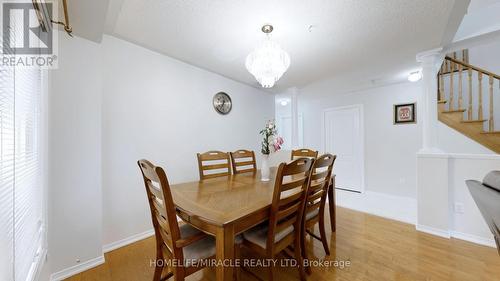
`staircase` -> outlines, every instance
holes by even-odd
[[[469,64],[468,53],[466,49],[461,52],[447,55],[438,74],[438,119],[445,124],[497,153],[500,153],[500,130],[496,130],[495,123],[495,109],[500,110],[500,76],[475,66]],[[500,124],[500,113],[496,117]]]

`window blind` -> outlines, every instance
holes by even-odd
[[[14,154],[14,68],[10,67],[0,66],[0,280],[12,280],[14,275],[13,269],[14,255]]]
[[[41,82],[41,70],[34,68],[0,66],[0,211],[0,280],[11,281],[32,281],[34,271],[37,267],[38,257],[42,247],[43,215],[42,201],[43,197],[42,189],[40,151],[40,128]],[[15,19],[11,21],[11,31],[15,36],[10,37],[17,39],[20,25],[17,24],[20,20]],[[4,55],[13,55],[12,50],[8,49]]]

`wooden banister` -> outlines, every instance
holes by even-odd
[[[457,64],[461,64],[463,67],[472,69],[479,72],[489,76],[493,76],[493,78],[500,80],[500,76],[496,74],[478,67],[474,66],[469,64],[452,58],[448,56],[446,56],[445,59],[453,62]]]
[[[439,102],[444,102],[448,97],[448,110],[452,112],[466,111],[467,115],[463,119],[471,122],[480,122],[484,121],[483,102],[483,85],[483,76],[487,76],[488,80],[488,98],[489,102],[488,107],[488,132],[495,132],[494,111],[494,90],[495,80],[499,80],[499,89],[500,87],[500,75],[491,72],[468,63],[469,55],[468,50],[461,51],[446,55],[437,77],[438,81]],[[464,71],[466,71],[466,76],[467,84],[465,89],[468,93],[468,98],[467,105],[464,105],[463,95],[464,89],[463,80]],[[477,72],[477,93],[473,92],[473,75],[475,79],[475,76],[473,72]],[[477,107],[473,108],[473,99],[477,98]],[[449,84],[449,89],[445,89],[445,84]],[[478,114],[474,114],[476,108]],[[453,76],[458,75],[458,79]],[[448,81],[444,80],[447,76]],[[457,89],[454,88],[457,83]]]

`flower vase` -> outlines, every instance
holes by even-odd
[[[261,181],[270,181],[270,174],[269,159],[269,155],[264,155],[266,154],[262,155],[261,170]]]

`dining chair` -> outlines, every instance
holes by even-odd
[[[203,263],[197,263],[197,261],[207,260],[215,257],[216,250],[215,245],[215,239],[187,224],[183,224],[179,226],[169,184],[164,170],[160,167],[155,166],[150,162],[146,160],[138,160],[138,164],[141,170],[149,203],[153,226],[155,231],[156,245],[156,260],[153,281],[165,280],[173,276],[175,280],[184,280],[185,277],[203,268]],[[170,270],[165,261],[169,260],[176,263]]]
[[[306,233],[322,242],[326,254],[330,255],[325,228],[325,208],[327,195],[334,163],[336,159],[336,155],[325,154],[316,159],[313,165],[304,208],[303,225],[301,239],[301,246],[304,258],[307,259],[307,253],[305,245],[305,237]],[[308,229],[314,228],[317,223],[319,226],[320,237],[316,235]],[[311,269],[306,267],[306,270],[309,274]]]
[[[255,173],[257,171],[256,160],[254,151],[245,150],[241,149],[243,150],[238,150],[234,152],[230,152],[231,163],[232,167],[233,174],[237,174],[251,172]]]
[[[203,153],[197,153],[199,172],[200,180],[206,179],[226,176],[230,175],[230,158],[228,153],[219,151],[210,151]]]
[[[298,158],[304,157],[313,158],[317,158],[318,154],[318,151],[310,150],[311,149],[301,148],[303,149],[292,150],[291,155],[291,160],[294,160]]]
[[[301,239],[300,241],[303,210],[311,170],[314,159],[306,158],[299,158],[287,164],[282,162],[278,168],[275,181],[271,208],[269,215],[269,221],[244,232],[242,245],[247,248],[268,259],[274,259],[277,254],[283,251],[287,252],[290,256],[294,256],[298,264],[299,275],[301,280],[305,280],[306,278],[304,270],[301,249]],[[273,266],[269,266],[269,280],[275,280],[275,270]],[[293,245],[293,252],[289,249]]]

